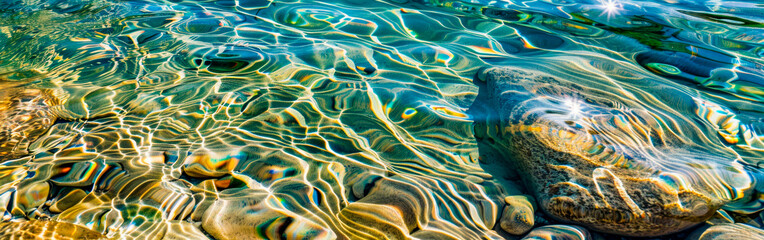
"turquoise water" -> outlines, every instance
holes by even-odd
[[[764,3],[753,1],[452,1],[422,0],[270,1],[266,0],[212,1],[1,1],[0,6],[0,208],[3,233],[97,238],[200,239],[497,239],[571,237],[612,239],[645,236],[670,239],[717,237],[730,233],[763,234],[761,168],[764,158]],[[618,220],[594,214],[584,220],[554,213],[538,185],[572,184],[608,199],[609,193],[621,196],[587,209],[581,200],[561,208],[597,212],[628,205],[628,217]],[[667,212],[680,211],[682,227],[649,233],[628,231],[632,219],[654,219]],[[583,177],[557,178],[531,170],[560,153],[573,163],[555,163],[562,174],[580,171]],[[651,209],[634,196],[636,191],[651,199],[649,188],[632,182],[650,182],[674,196]],[[504,76],[486,70],[496,67],[530,71],[556,80],[529,78],[503,85]],[[708,203],[697,208],[682,195],[691,194]],[[596,167],[576,165],[580,162],[592,161]]]

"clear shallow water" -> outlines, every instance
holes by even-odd
[[[479,69],[495,65],[539,69],[571,82],[610,81],[614,89],[667,122],[691,123],[674,126],[675,135],[721,160],[709,167],[700,159],[694,172],[691,164],[670,164],[656,160],[653,170],[674,173],[695,172],[695,182],[714,182],[725,168],[740,178],[711,187],[731,203],[726,207],[738,222],[761,227],[756,179],[764,156],[762,104],[764,93],[764,6],[753,1],[632,1],[606,3],[595,1],[478,1],[471,3],[452,1],[254,1],[5,1],[0,4],[0,94],[2,181],[0,204],[4,220],[51,219],[62,225],[71,223],[110,238],[148,237],[213,238],[407,238],[435,239],[512,238],[496,227],[507,195],[532,194],[517,182],[508,165],[481,153],[472,125],[484,116],[468,110],[480,91],[473,81]],[[556,222],[539,212],[537,226]]]

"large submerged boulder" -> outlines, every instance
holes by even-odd
[[[696,106],[683,106],[693,102],[691,96],[676,96],[677,109],[663,111],[605,76],[600,79],[573,80],[551,75],[540,70],[530,70],[511,67],[482,69],[478,76],[482,89],[479,98],[484,100],[491,110],[493,124],[497,124],[497,145],[512,157],[508,160],[517,170],[527,188],[538,200],[539,208],[557,220],[581,225],[594,230],[628,236],[654,236],[674,233],[703,222],[725,203],[740,198],[751,185],[751,179],[733,155],[725,155],[704,145],[710,137],[705,137],[704,130],[692,130],[699,123],[683,114]]]

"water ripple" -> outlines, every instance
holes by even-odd
[[[559,139],[576,141],[564,147],[570,151],[599,156],[609,164],[669,171],[658,178],[667,188],[707,185],[706,194],[732,202],[724,209],[748,218],[761,210],[759,181],[756,170],[764,157],[761,117],[763,51],[760,4],[720,1],[619,1],[616,12],[596,0],[488,1],[395,0],[389,1],[274,1],[270,0],[210,1],[5,1],[0,4],[0,126],[0,206],[5,234],[106,238],[399,239],[497,239],[524,232],[533,225],[556,223],[540,214],[533,214],[533,199],[514,196],[531,192],[501,175],[507,166],[487,167],[491,160],[479,147],[473,122],[485,117],[468,110],[479,93],[472,79],[481,68],[491,66],[525,66],[539,69],[589,89],[611,82],[609,96],[627,101],[613,101],[603,97],[564,104],[570,91],[553,87],[535,89],[547,98],[533,100],[549,106],[532,111],[580,112],[593,116],[572,126],[591,130],[578,135],[558,135]],[[586,236],[578,227],[553,225],[532,230],[529,237]],[[665,153],[682,161],[666,162],[646,149],[679,143],[700,147],[709,156],[697,156],[695,148],[675,149]],[[618,152],[633,146],[650,160],[643,163],[618,157]],[[611,172],[596,170],[600,180],[610,180]]]

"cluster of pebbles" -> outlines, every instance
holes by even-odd
[[[75,72],[59,82],[73,97],[64,98],[48,90],[0,81],[0,209],[4,214],[0,233],[11,237],[74,238],[263,239],[600,239],[615,236],[639,237],[678,234],[693,239],[736,239],[761,236],[756,179],[748,170],[759,155],[736,152],[730,147],[758,149],[757,143],[735,113],[671,84],[659,90],[666,93],[660,98],[584,69],[568,71],[588,76],[566,76],[558,65],[547,68],[501,67],[477,70],[480,61],[504,54],[539,54],[538,50],[571,47],[565,39],[525,27],[511,28],[503,22],[400,8],[374,1],[365,12],[329,2],[307,7],[297,1],[242,0],[151,4],[125,3],[114,14],[141,13],[114,21],[119,27],[89,30],[84,37],[58,38],[49,62],[57,62],[60,73]],[[512,169],[516,182],[504,182],[487,167],[480,168],[476,155],[484,154],[469,133],[472,119],[460,110],[473,99],[475,87],[461,82],[460,76],[477,72],[480,104],[489,109],[491,132],[476,138],[489,139],[503,168]],[[598,36],[603,30],[537,16],[546,25],[579,29],[576,34]],[[693,69],[668,67],[665,63],[640,55],[647,69],[669,74]],[[447,1],[392,1],[396,3],[431,4],[474,10],[473,6]],[[502,10],[503,21],[527,21],[528,14]],[[85,14],[75,6],[54,10],[58,15]],[[750,98],[746,88],[720,89]],[[705,84],[717,88],[718,78]],[[503,41],[485,41],[487,35]],[[590,61],[572,61],[583,66]],[[719,79],[731,73],[719,72]]]

